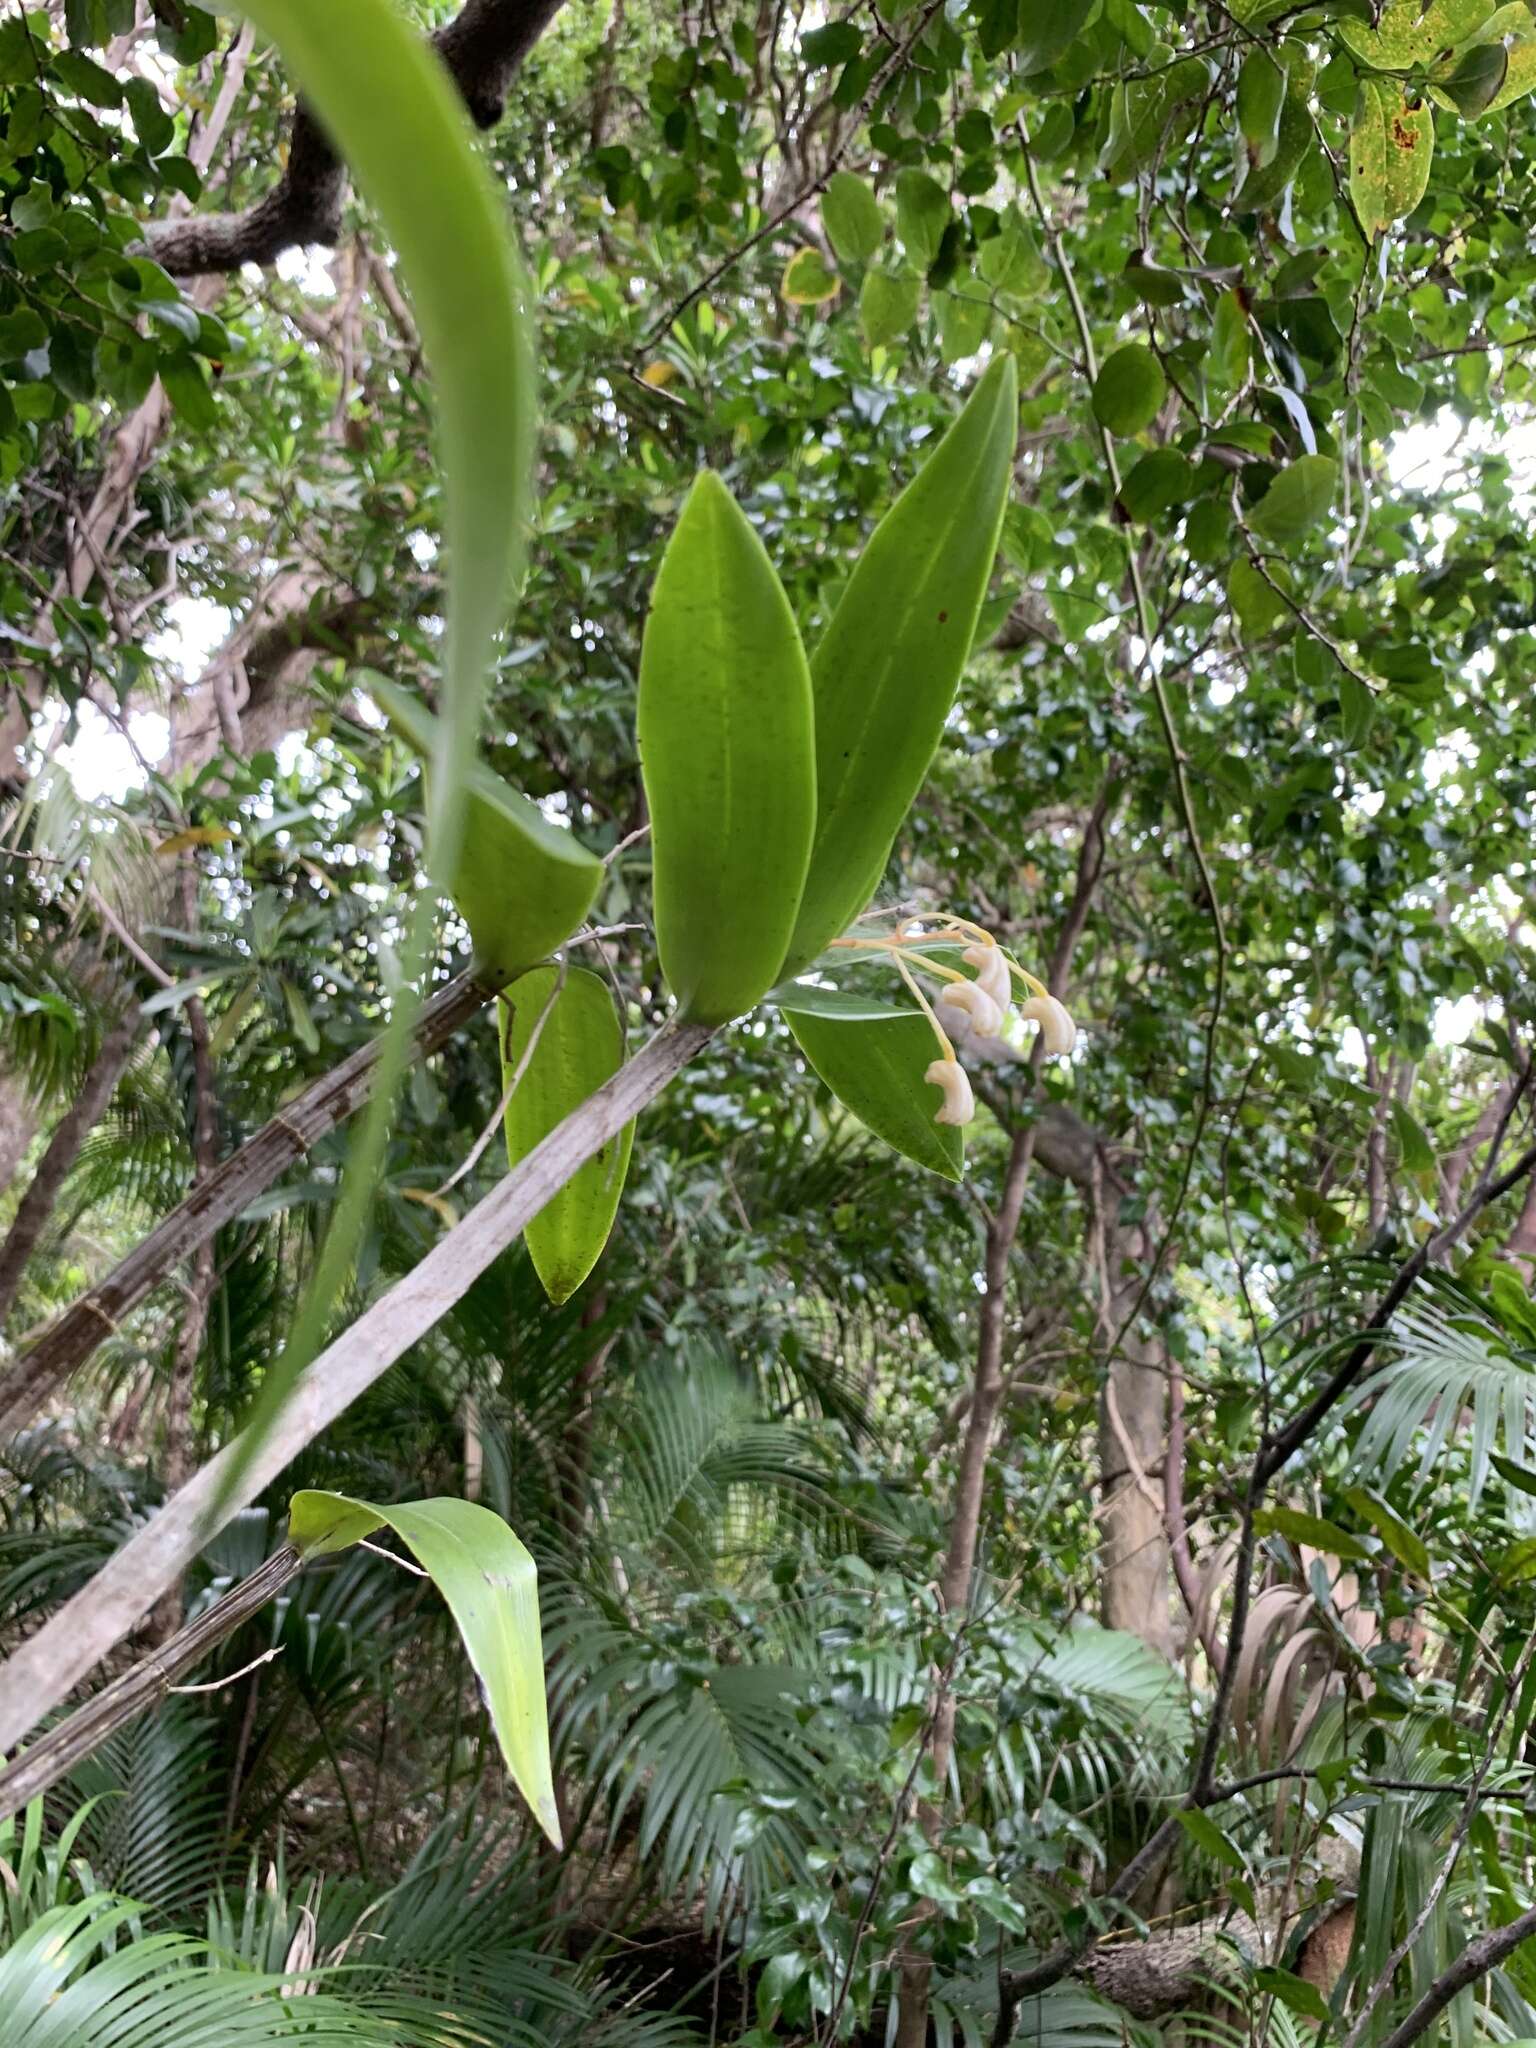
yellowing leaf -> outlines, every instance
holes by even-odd
[[[841,289],[840,279],[828,266],[819,249],[805,247],[796,252],[787,265],[780,286],[780,294],[788,302],[794,304],[816,304],[832,299]]]
[[[449,1229],[459,1221],[455,1207],[444,1197],[433,1191],[410,1188],[399,1190],[404,1198],[432,1210]]]
[[[1433,113],[1427,102],[1410,108],[1403,87],[1391,79],[1364,78],[1350,135],[1350,192],[1363,229],[1374,236],[1415,209],[1427,186],[1433,150]]]
[[[1336,34],[1361,61],[1379,71],[1406,71],[1472,39],[1495,12],[1494,0],[1434,0],[1426,7],[1421,0],[1387,0],[1376,26],[1343,16],[1333,24]]]
[[[230,829],[220,824],[185,828],[158,842],[154,850],[159,855],[168,857],[191,848],[201,846],[214,846],[230,841],[234,835]]]

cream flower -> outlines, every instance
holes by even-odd
[[[1012,1002],[1012,980],[1006,955],[995,941],[973,943],[964,949],[961,957],[964,963],[977,969],[976,985],[991,998],[1005,1022]]]
[[[937,1124],[960,1126],[970,1123],[975,1115],[974,1097],[968,1075],[953,1056],[934,1060],[925,1071],[925,1081],[940,1088],[944,1095],[943,1106],[936,1112],[934,1120]]]
[[[939,1007],[963,1011],[967,1015],[975,1035],[981,1038],[995,1038],[1000,1034],[1004,1018],[1004,1010],[993,995],[984,989],[979,976],[976,981],[962,980],[946,984],[939,995]]]
[[[1057,998],[1046,993],[1032,996],[1022,1004],[1020,1011],[1021,1020],[1039,1023],[1045,1053],[1054,1056],[1070,1054],[1076,1042],[1076,1027],[1067,1009]]]

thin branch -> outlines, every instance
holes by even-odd
[[[316,118],[300,103],[292,120],[286,165],[268,197],[244,213],[200,216],[160,224],[149,231],[149,250],[161,267],[178,276],[237,271],[244,263],[270,264],[287,248],[317,243],[331,245],[340,237],[346,172]],[[462,11],[431,38],[474,122],[485,130],[500,121],[510,82],[555,15],[562,0],[468,0]]]
[[[352,1114],[365,1099],[382,1040],[375,1039],[306,1089],[224,1162],[111,1272],[64,1311],[0,1381],[0,1439],[25,1426],[138,1304],[187,1256],[233,1219],[322,1137]],[[427,1058],[494,997],[498,978],[473,972],[456,978],[425,1005],[413,1030],[415,1057]]]
[[[174,1635],[153,1654],[142,1659],[51,1730],[0,1773],[0,1819],[10,1815],[47,1790],[98,1748],[114,1731],[173,1688],[172,1681],[261,1608],[299,1572],[302,1562],[299,1551],[286,1544],[257,1570]]]
[[[667,334],[678,319],[758,245],[767,239],[811,199],[823,191],[847,155],[863,123],[879,101],[887,86],[905,67],[917,45],[944,4],[944,0],[926,0],[913,28],[881,66],[848,124],[843,139],[831,151],[817,176],[802,183],[785,203],[778,207],[749,235],[723,256],[685,293],[669,305],[638,341],[636,353],[645,352]]]
[[[223,1526],[274,1482],[292,1460],[431,1329],[580,1167],[654,1099],[712,1036],[706,1026],[672,1023],[560,1124],[407,1274],[379,1297],[299,1375],[282,1410],[253,1450],[237,1436],[130,1538],[93,1579],[0,1666],[0,1753],[11,1751],[132,1628]]]

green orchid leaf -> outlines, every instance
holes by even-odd
[[[778,1001],[786,1021],[812,1068],[842,1104],[877,1136],[916,1163],[954,1182],[963,1178],[963,1133],[961,1127],[936,1124],[932,1118],[942,1103],[941,1091],[923,1076],[940,1051],[929,1021],[915,1009],[883,1008],[855,997],[842,999],[852,1007],[841,1012],[825,1000],[834,992],[792,988],[778,992]]]
[[[1349,189],[1363,229],[1373,237],[1415,210],[1427,187],[1434,145],[1433,111],[1427,103],[1410,106],[1402,86],[1390,79],[1366,78],[1361,83],[1356,113],[1350,130]]]
[[[602,862],[568,832],[550,823],[536,806],[481,762],[474,762],[461,782],[462,840],[446,885],[471,932],[477,961],[505,978],[547,955],[575,931],[589,910],[603,876]],[[365,672],[360,679],[406,743],[430,763],[437,757],[440,721],[418,700],[381,678]],[[433,771],[428,767],[429,795]]]
[[[505,992],[502,1009],[501,1048],[504,1087],[509,1087],[520,1066],[524,1068],[508,1101],[504,1119],[510,1165],[517,1166],[552,1130],[611,1078],[624,1061],[623,1032],[608,984],[588,970],[544,965],[522,976]],[[632,1123],[581,1166],[524,1230],[533,1265],[548,1296],[557,1305],[567,1300],[591,1272],[609,1237],[627,1173],[633,1138]]]
[[[479,1683],[507,1768],[543,1831],[556,1848],[563,1846],[552,1777],[535,1562],[502,1517],[480,1504],[450,1497],[380,1507],[328,1491],[306,1490],[295,1494],[290,1504],[289,1539],[307,1560],[343,1550],[387,1527],[400,1537],[440,1592],[453,1617]]]
[[[993,564],[1009,492],[1017,428],[1017,390],[1013,358],[1001,355],[988,370],[926,464],[874,530],[811,661],[815,708],[817,811],[814,848],[785,972],[798,973],[866,907],[884,871],[893,843],[932,761],[966,661]]]
[[[751,1008],[779,977],[801,900],[816,819],[815,754],[810,676],[792,612],[763,544],[719,477],[705,470],[691,490],[658,572],[642,647],[637,723],[642,770],[652,824],[656,934],[663,971],[687,1018],[717,1025]]]

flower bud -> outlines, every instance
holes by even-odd
[[[1033,995],[1021,1006],[1020,1015],[1023,1020],[1039,1023],[1044,1051],[1049,1055],[1064,1055],[1071,1052],[1076,1042],[1076,1026],[1064,1005],[1052,995]]]
[[[976,1037],[993,1038],[1000,1034],[1004,1015],[996,1000],[976,981],[964,980],[946,984],[939,997],[940,1006],[965,1011]]]
[[[1001,947],[994,943],[977,942],[965,948],[961,956],[964,963],[977,968],[976,983],[992,1000],[1005,1020],[1012,1002],[1012,979],[1006,958]]]
[[[925,1071],[925,1081],[940,1088],[944,1095],[944,1103],[935,1115],[934,1121],[939,1124],[961,1126],[974,1120],[975,1107],[972,1089],[967,1075],[957,1060],[940,1058],[933,1061]]]

